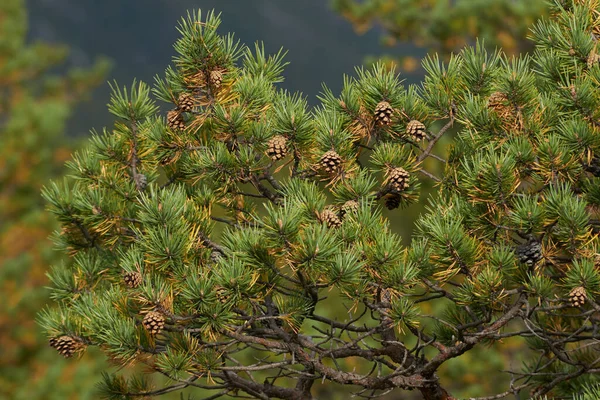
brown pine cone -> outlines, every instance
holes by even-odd
[[[386,101],[382,101],[377,104],[374,114],[375,121],[377,125],[390,125],[392,116],[394,112],[392,106]]]
[[[177,104],[178,105],[178,109],[182,112],[190,112],[193,110],[194,104],[194,98],[191,94],[184,92],[179,95],[179,96]]]
[[[341,158],[337,152],[333,150],[329,150],[323,155],[320,160],[320,165],[323,170],[328,173],[333,173],[337,171],[342,162]]]
[[[81,349],[85,346],[82,341],[78,338],[66,335],[64,335],[57,338],[53,338],[49,339],[49,343],[51,347],[57,350],[62,356],[66,358],[70,358],[73,354]]]
[[[392,291],[388,288],[383,288],[380,293],[380,301],[385,308],[390,308],[392,300]]]
[[[413,139],[414,141],[418,142],[426,138],[426,128],[424,124],[417,120],[412,120],[407,124],[406,131],[407,135]]]
[[[212,86],[216,88],[220,87],[222,83],[223,75],[221,71],[218,70],[214,70],[210,72],[210,77],[209,81]]]
[[[340,226],[341,226],[342,222],[337,213],[334,209],[330,208],[326,208],[319,214],[319,218],[321,222],[325,222],[329,228],[336,228]]]
[[[573,307],[578,307],[584,305],[586,301],[587,295],[585,290],[583,287],[579,286],[571,290],[569,294],[569,299]]]
[[[409,185],[408,180],[409,182],[409,173],[401,167],[397,167],[388,171],[388,179],[387,179],[392,190],[396,192],[400,192],[406,189]]]
[[[349,213],[354,213],[358,212],[359,207],[359,203],[355,200],[348,200],[341,206],[341,210],[342,217]]]
[[[270,139],[267,145],[267,154],[272,160],[276,161],[281,159],[285,157],[287,153],[287,141],[285,137],[281,135],[276,135]]]
[[[142,283],[143,279],[141,274],[138,272],[125,272],[123,275],[123,279],[126,285],[131,288],[135,288],[139,287]]]
[[[185,122],[181,113],[179,110],[172,110],[167,113],[167,124],[169,128],[175,131],[185,130]]]
[[[508,104],[508,100],[507,96],[503,93],[499,92],[495,92],[490,95],[490,96],[487,103],[487,107],[495,111],[497,111],[502,108],[506,107]]]
[[[161,313],[154,311],[149,311],[145,316],[142,322],[147,331],[152,335],[159,334],[163,329],[165,325],[165,317]]]
[[[218,286],[215,291],[217,299],[221,304],[224,304],[228,302],[229,301],[229,297],[225,288]]]
[[[514,111],[511,107],[509,100],[505,94],[500,92],[495,92],[490,95],[487,103],[487,107],[491,110],[496,113],[499,118],[506,124],[511,125],[516,122],[516,116],[513,111]]]
[[[600,54],[597,54],[594,49],[593,51],[589,53],[587,60],[587,68],[590,69],[594,67],[592,66],[599,64],[600,62]]]

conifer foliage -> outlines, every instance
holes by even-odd
[[[395,72],[378,65],[346,78],[339,97],[324,87],[319,108],[308,110],[303,96],[277,89],[285,63],[281,52],[268,57],[260,44],[251,49],[239,44],[232,35],[218,35],[219,16],[191,13],[180,22],[173,63],[151,88],[136,82],[128,90],[115,84],[109,110],[118,118],[113,128],[94,135],[89,145],[68,163],[73,179],[49,184],[43,194],[62,225],[55,242],[74,259],[73,266],[52,268],[53,296],[58,305],[44,310],[39,319],[54,344],[68,336],[82,350],[97,345],[117,364],[142,363],[175,383],[156,389],[145,380],[106,375],[102,391],[107,398],[144,396],[193,387],[214,391],[210,398],[245,396],[260,398],[309,399],[324,381],[343,386],[366,398],[404,390],[420,392],[424,399],[452,399],[448,384],[436,375],[442,365],[474,348],[518,338],[532,348],[521,367],[506,365],[513,379],[506,391],[488,396],[570,396],[584,386],[591,394],[597,381],[599,325],[600,258],[598,238],[600,194],[600,66],[595,60],[600,25],[600,3],[596,0],[554,1],[551,16],[532,27],[535,54],[508,59],[499,51],[489,54],[481,44],[464,50],[445,64],[433,55],[422,61],[427,74],[421,85],[404,87]],[[419,220],[409,246],[404,246],[386,217],[417,200],[422,179],[435,182],[440,189]],[[457,135],[444,158],[437,149],[440,138],[452,129]],[[346,316],[332,316],[328,308],[332,301],[347,306]],[[171,111],[160,112],[152,97],[172,104]],[[430,168],[436,163],[443,165],[443,175]]]

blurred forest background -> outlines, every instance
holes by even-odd
[[[80,360],[64,360],[49,346],[35,323],[35,314],[48,302],[46,270],[55,263],[69,262],[53,251],[48,237],[55,227],[50,215],[45,213],[39,190],[48,180],[59,175],[66,160],[91,129],[112,125],[106,106],[109,90],[106,81],[116,80],[121,84],[128,84],[135,78],[151,83],[170,61],[173,43],[177,37],[176,23],[190,9],[222,11],[223,31],[233,32],[245,44],[263,41],[268,52],[275,52],[281,47],[288,50],[284,89],[303,92],[314,106],[323,81],[336,93],[341,89],[343,74],[353,74],[354,67],[381,58],[398,67],[408,84],[421,80],[420,60],[427,52],[438,52],[444,57],[481,37],[490,48],[501,47],[509,54],[532,50],[525,38],[531,23],[546,12],[543,0],[255,0],[251,1],[185,0],[0,0],[0,288],[5,306],[0,309],[0,399],[94,399],[94,386],[103,370],[110,369],[99,352],[90,351]],[[458,395],[477,396],[481,389],[503,384],[485,379],[485,371],[504,369],[513,358],[485,349],[457,360],[443,371]],[[424,205],[419,205],[398,213],[395,220],[406,240],[410,239],[411,223]],[[319,393],[324,398],[334,398],[334,393]]]

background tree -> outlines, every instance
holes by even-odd
[[[394,46],[399,42],[409,42],[429,53],[436,52],[446,59],[452,52],[457,53],[465,46],[474,44],[474,37],[484,41],[488,49],[502,48],[505,54],[512,55],[532,49],[531,42],[526,40],[529,28],[536,19],[547,13],[547,2],[542,0],[394,0],[331,0],[333,8],[351,22],[359,33],[363,33],[375,24],[383,28],[383,42],[390,46]],[[400,61],[400,65],[404,71],[414,71],[420,64],[414,56],[403,56]]]
[[[65,362],[53,359],[45,338],[39,334],[35,324],[35,314],[48,300],[46,271],[48,264],[62,258],[52,250],[47,238],[57,223],[44,212],[44,203],[39,193],[43,184],[60,173],[72,149],[64,138],[65,124],[75,107],[104,76],[108,65],[107,61],[100,61],[89,70],[73,69],[63,76],[49,73],[63,62],[67,55],[66,47],[39,43],[26,44],[27,18],[23,0],[3,0],[0,4],[0,257],[0,289],[5,303],[0,312],[0,397],[14,399],[48,398],[63,399],[75,395],[79,398],[90,396],[99,365],[88,363],[82,368],[75,369]],[[57,387],[56,382],[71,382]]]
[[[251,396],[259,398],[310,399],[321,381],[347,388],[366,398],[407,390],[419,392],[424,399],[450,399],[453,387],[439,372],[451,360],[485,346],[502,347],[514,340],[527,342],[530,352],[521,352],[522,368],[508,364],[510,383],[503,393],[488,393],[486,399],[521,395],[569,397],[584,390],[597,395],[599,290],[598,211],[600,68],[596,48],[600,8],[597,0],[580,0],[570,4],[552,3],[552,18],[534,25],[535,55],[509,58],[499,51],[489,53],[480,45],[465,49],[445,64],[433,55],[422,61],[427,75],[421,85],[404,87],[396,74],[379,64],[347,79],[339,97],[325,87],[319,109],[308,111],[303,96],[277,90],[284,64],[281,53],[267,57],[259,44],[250,50],[228,35],[218,35],[219,18],[210,12],[204,19],[194,12],[180,22],[174,65],[155,81],[154,95],[174,107],[162,117],[145,84],[135,82],[129,90],[115,85],[109,109],[118,119],[113,128],[99,133],[68,163],[73,180],[50,184],[43,193],[61,224],[54,239],[74,261],[51,270],[56,307],[46,309],[39,318],[50,337],[50,345],[66,358],[97,345],[117,364],[140,363],[175,383],[157,389],[140,377],[105,376],[102,393],[109,398],[161,394],[192,386],[215,392],[210,398]],[[381,209],[397,210],[419,199],[420,180],[437,182],[440,190],[418,222],[409,246],[404,246]],[[452,127],[460,131],[447,155],[433,153],[439,140]],[[334,319],[326,313],[333,303],[347,306],[347,317]],[[424,161],[431,158],[445,167],[441,177],[427,169]]]

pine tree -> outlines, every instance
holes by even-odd
[[[320,106],[310,111],[303,96],[278,89],[285,63],[282,52],[267,56],[262,45],[246,48],[230,34],[219,35],[220,16],[191,13],[180,22],[173,63],[151,88],[137,81],[128,89],[115,84],[109,109],[117,118],[114,127],[95,134],[86,149],[76,153],[68,164],[72,178],[48,185],[42,193],[61,224],[53,239],[73,260],[72,265],[52,268],[54,306],[43,310],[39,319],[54,344],[66,340],[80,351],[97,345],[117,364],[144,363],[150,371],[171,378],[172,385],[157,388],[145,379],[105,375],[102,387],[105,398],[142,397],[194,386],[218,395],[310,400],[325,382],[365,397],[416,390],[425,399],[453,399],[452,383],[437,373],[454,359],[489,346],[500,349],[514,341],[527,344],[522,368],[505,364],[511,381],[503,393],[484,393],[496,399],[511,395],[568,397],[597,390],[600,275],[599,228],[600,182],[600,71],[596,48],[600,26],[599,0],[554,1],[550,17],[533,25],[534,55],[509,58],[500,51],[488,52],[481,43],[464,49],[444,64],[435,54],[422,60],[426,75],[422,84],[405,87],[395,72],[379,64],[346,78],[339,97],[324,86]],[[382,211],[386,207],[399,212],[419,199],[421,183],[432,181],[439,187],[406,246]],[[448,132],[457,133],[444,157],[440,155],[440,139]],[[285,144],[285,157],[272,157],[273,139]],[[347,315],[330,316],[330,304],[345,304]],[[161,113],[152,96],[172,105],[171,111]],[[419,120],[420,142],[406,127]],[[433,162],[444,166],[442,175],[427,168]],[[135,286],[123,277],[136,275]]]
[[[63,399],[71,397],[84,398],[94,391],[94,376],[101,370],[88,363],[74,374],[66,362],[54,360],[55,351],[48,344],[46,337],[36,330],[35,315],[49,300],[46,288],[48,281],[45,275],[48,263],[58,262],[61,256],[53,251],[47,237],[56,227],[56,223],[44,210],[44,203],[39,193],[43,184],[62,173],[62,166],[72,150],[64,136],[65,126],[72,109],[87,96],[89,91],[101,82],[108,66],[107,61],[100,61],[91,69],[71,69],[67,74],[59,75],[51,71],[62,64],[67,55],[67,49],[63,46],[40,43],[30,44],[27,39],[27,17],[24,2],[20,0],[1,0],[0,5],[0,288],[4,304],[0,310],[0,397],[15,400],[36,398]],[[49,391],[59,381],[69,379],[74,382]]]

